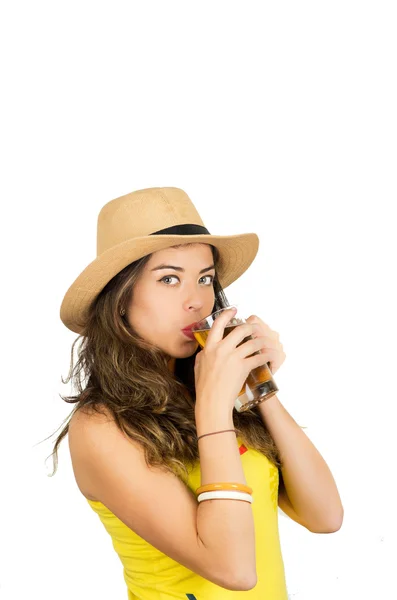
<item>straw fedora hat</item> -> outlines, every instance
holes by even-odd
[[[220,255],[220,263],[217,273],[220,284],[224,289],[241,276],[250,266],[258,251],[259,237],[254,233],[224,236],[210,234],[190,198],[182,189],[174,187],[153,187],[135,191],[112,200],[103,206],[98,215],[97,228],[97,257],[85,268],[68,289],[61,304],[60,317],[65,326],[73,332],[82,334],[84,329],[87,309],[106,284],[125,267],[131,263],[151,253],[177,244],[192,243],[208,243],[218,248]]]

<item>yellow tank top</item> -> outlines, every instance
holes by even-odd
[[[277,468],[261,453],[242,444],[241,439],[237,437],[243,468],[247,483],[253,490],[254,501],[251,505],[255,524],[257,571],[257,584],[253,589],[245,591],[236,591],[228,590],[211,582],[178,563],[151,545],[124,524],[101,502],[86,499],[90,506],[98,515],[106,530],[111,537],[114,548],[122,562],[124,577],[128,590],[127,600],[249,600],[288,600],[283,560],[280,545],[278,522],[278,495],[279,473]],[[188,484],[194,493],[201,483],[200,465],[198,461],[189,475]]]

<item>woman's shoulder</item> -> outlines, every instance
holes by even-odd
[[[100,410],[95,410],[91,407],[84,406],[76,410],[73,414],[69,422],[68,438],[70,455],[74,474],[77,485],[81,493],[89,500],[96,501],[95,495],[90,491],[90,474],[84,465],[84,455],[86,454],[87,444],[92,444],[92,438],[96,439],[98,436],[94,433],[94,427],[97,431],[98,426],[102,427],[107,426],[113,429],[117,427],[115,420],[109,408],[104,405],[100,405]],[[101,439],[105,439],[102,436],[106,432],[101,432]],[[109,434],[113,433],[109,431]]]
[[[94,406],[90,405],[84,405],[76,409],[71,418],[69,423],[69,427],[75,425],[92,422],[99,423],[104,423],[110,421],[114,421],[114,417],[111,411],[108,406],[103,403],[98,403]]]
[[[104,427],[114,429],[118,428],[115,418],[110,409],[106,405],[102,404],[95,407],[89,406],[83,406],[77,409],[73,414],[69,422],[68,434],[70,451],[74,451],[78,456],[79,450],[84,443],[88,435],[99,427],[102,429]]]

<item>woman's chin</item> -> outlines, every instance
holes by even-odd
[[[194,339],[190,344],[188,343],[172,349],[168,349],[167,352],[168,356],[172,359],[181,358],[187,358],[195,354],[197,350],[198,346],[198,341],[197,343]]]

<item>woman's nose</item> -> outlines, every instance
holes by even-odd
[[[203,307],[203,302],[202,300],[191,297],[185,301],[184,304],[185,309],[190,310],[194,309],[195,310],[201,310]]]
[[[202,290],[193,289],[191,288],[186,295],[184,301],[184,305],[185,309],[189,309],[189,310],[193,309],[198,310],[202,309],[204,303],[203,301],[202,294]]]

